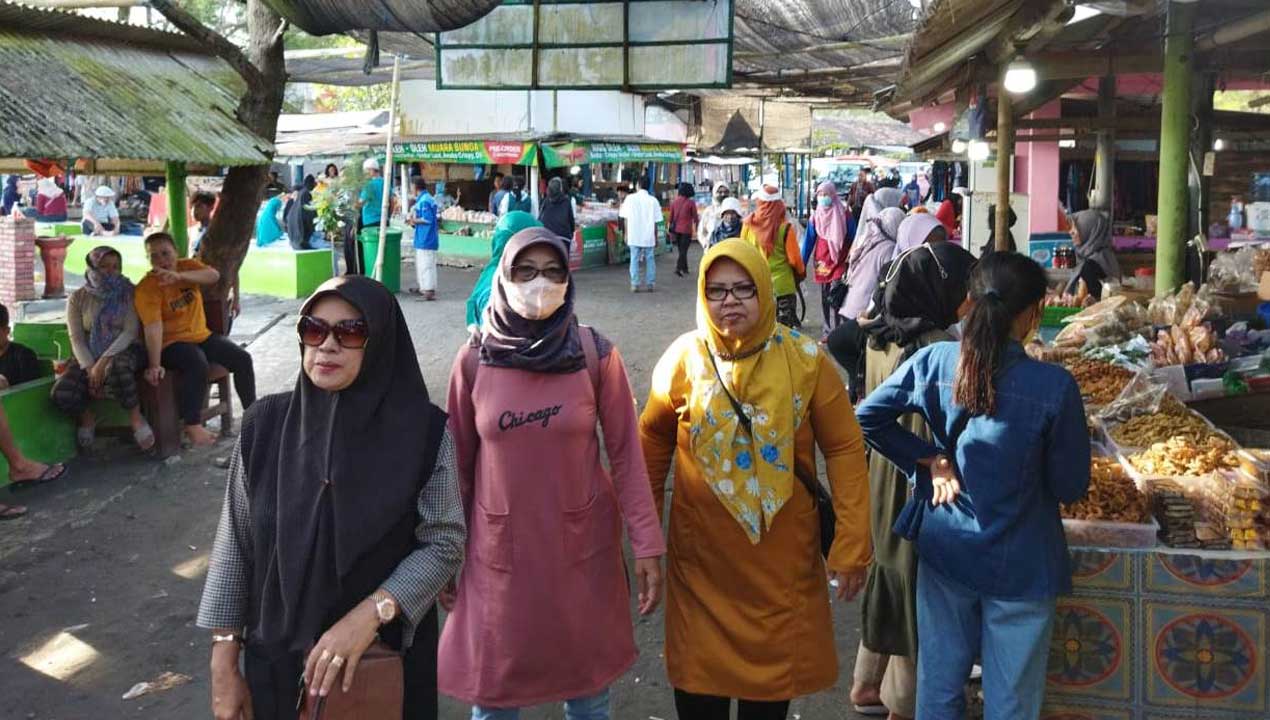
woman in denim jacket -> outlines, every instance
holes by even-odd
[[[919,637],[917,715],[922,720],[949,720],[965,716],[964,686],[976,657],[982,657],[986,720],[1038,718],[1045,687],[1045,670],[1056,596],[1072,590],[1067,549],[1058,506],[1084,497],[1089,481],[1090,449],[1080,392],[1072,376],[1060,366],[1029,360],[1021,346],[1038,328],[1046,286],[1044,271],[1026,256],[1002,253],[983,258],[971,278],[971,307],[960,343],[939,343],[918,351],[856,409],[867,442],[909,477],[914,491],[893,530],[916,543],[918,557],[917,608]],[[924,441],[896,422],[909,412],[921,413],[932,432],[933,442]]]

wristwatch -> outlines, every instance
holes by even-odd
[[[398,611],[398,606],[396,601],[386,592],[381,590],[372,595],[375,605],[378,618],[381,625],[392,622],[397,617]]]

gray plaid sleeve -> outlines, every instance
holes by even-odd
[[[382,587],[399,602],[405,625],[404,638],[412,639],[417,625],[429,611],[441,589],[456,575],[463,561],[467,533],[462,505],[458,490],[456,452],[453,438],[447,428],[443,436],[432,475],[419,495],[417,505],[419,520],[416,530],[417,548],[400,563]]]
[[[198,627],[210,629],[220,628],[242,630],[246,621],[252,547],[250,533],[250,512],[240,445],[236,443],[230,462],[225,497],[209,563],[208,572],[196,622]]]

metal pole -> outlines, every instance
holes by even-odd
[[[1115,149],[1115,131],[1112,124],[1116,114],[1115,100],[1116,96],[1116,78],[1112,74],[1099,79],[1098,111],[1100,121],[1104,124],[1104,128],[1098,132],[1095,159],[1095,188],[1091,203],[1091,207],[1108,212],[1109,217],[1113,217]]]
[[[1193,47],[1193,28],[1196,5],[1171,2],[1168,7],[1164,65],[1164,85],[1161,113],[1158,224],[1156,243],[1156,294],[1161,295],[1174,291],[1183,281],[1185,259],[1184,255],[1188,222],[1188,175]]]
[[[995,220],[995,251],[1008,251],[1010,242],[1009,214],[1010,210],[1011,176],[1014,148],[1014,140],[1012,99],[1003,82],[998,85],[997,158],[996,172],[997,178],[997,202]]]
[[[389,209],[391,192],[393,159],[393,144],[396,125],[396,110],[399,92],[400,56],[394,56],[386,148],[386,158],[381,174],[385,181],[381,202],[381,216],[376,259],[373,270],[373,278],[383,282],[383,265],[385,256],[386,234],[389,218]]]
[[[183,162],[168,161],[165,166],[166,188],[168,202],[169,230],[175,242],[179,257],[184,258],[189,256],[188,213],[186,195],[186,168]]]

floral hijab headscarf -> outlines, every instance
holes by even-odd
[[[698,278],[697,341],[686,365],[692,385],[688,402],[692,418],[698,419],[691,432],[691,449],[707,485],[745,532],[752,545],[760,541],[765,527],[769,532],[775,516],[792,495],[796,479],[794,475],[794,440],[796,432],[807,416],[820,362],[818,344],[810,337],[776,323],[776,309],[768,261],[749,243],[731,238],[712,247],[703,258]],[[736,262],[749,274],[758,289],[760,318],[753,332],[742,338],[724,338],[710,316],[704,294],[708,269],[722,257]],[[752,423],[753,436],[747,432],[733,408],[728,392],[739,402]],[[710,362],[712,353],[719,370]]]

